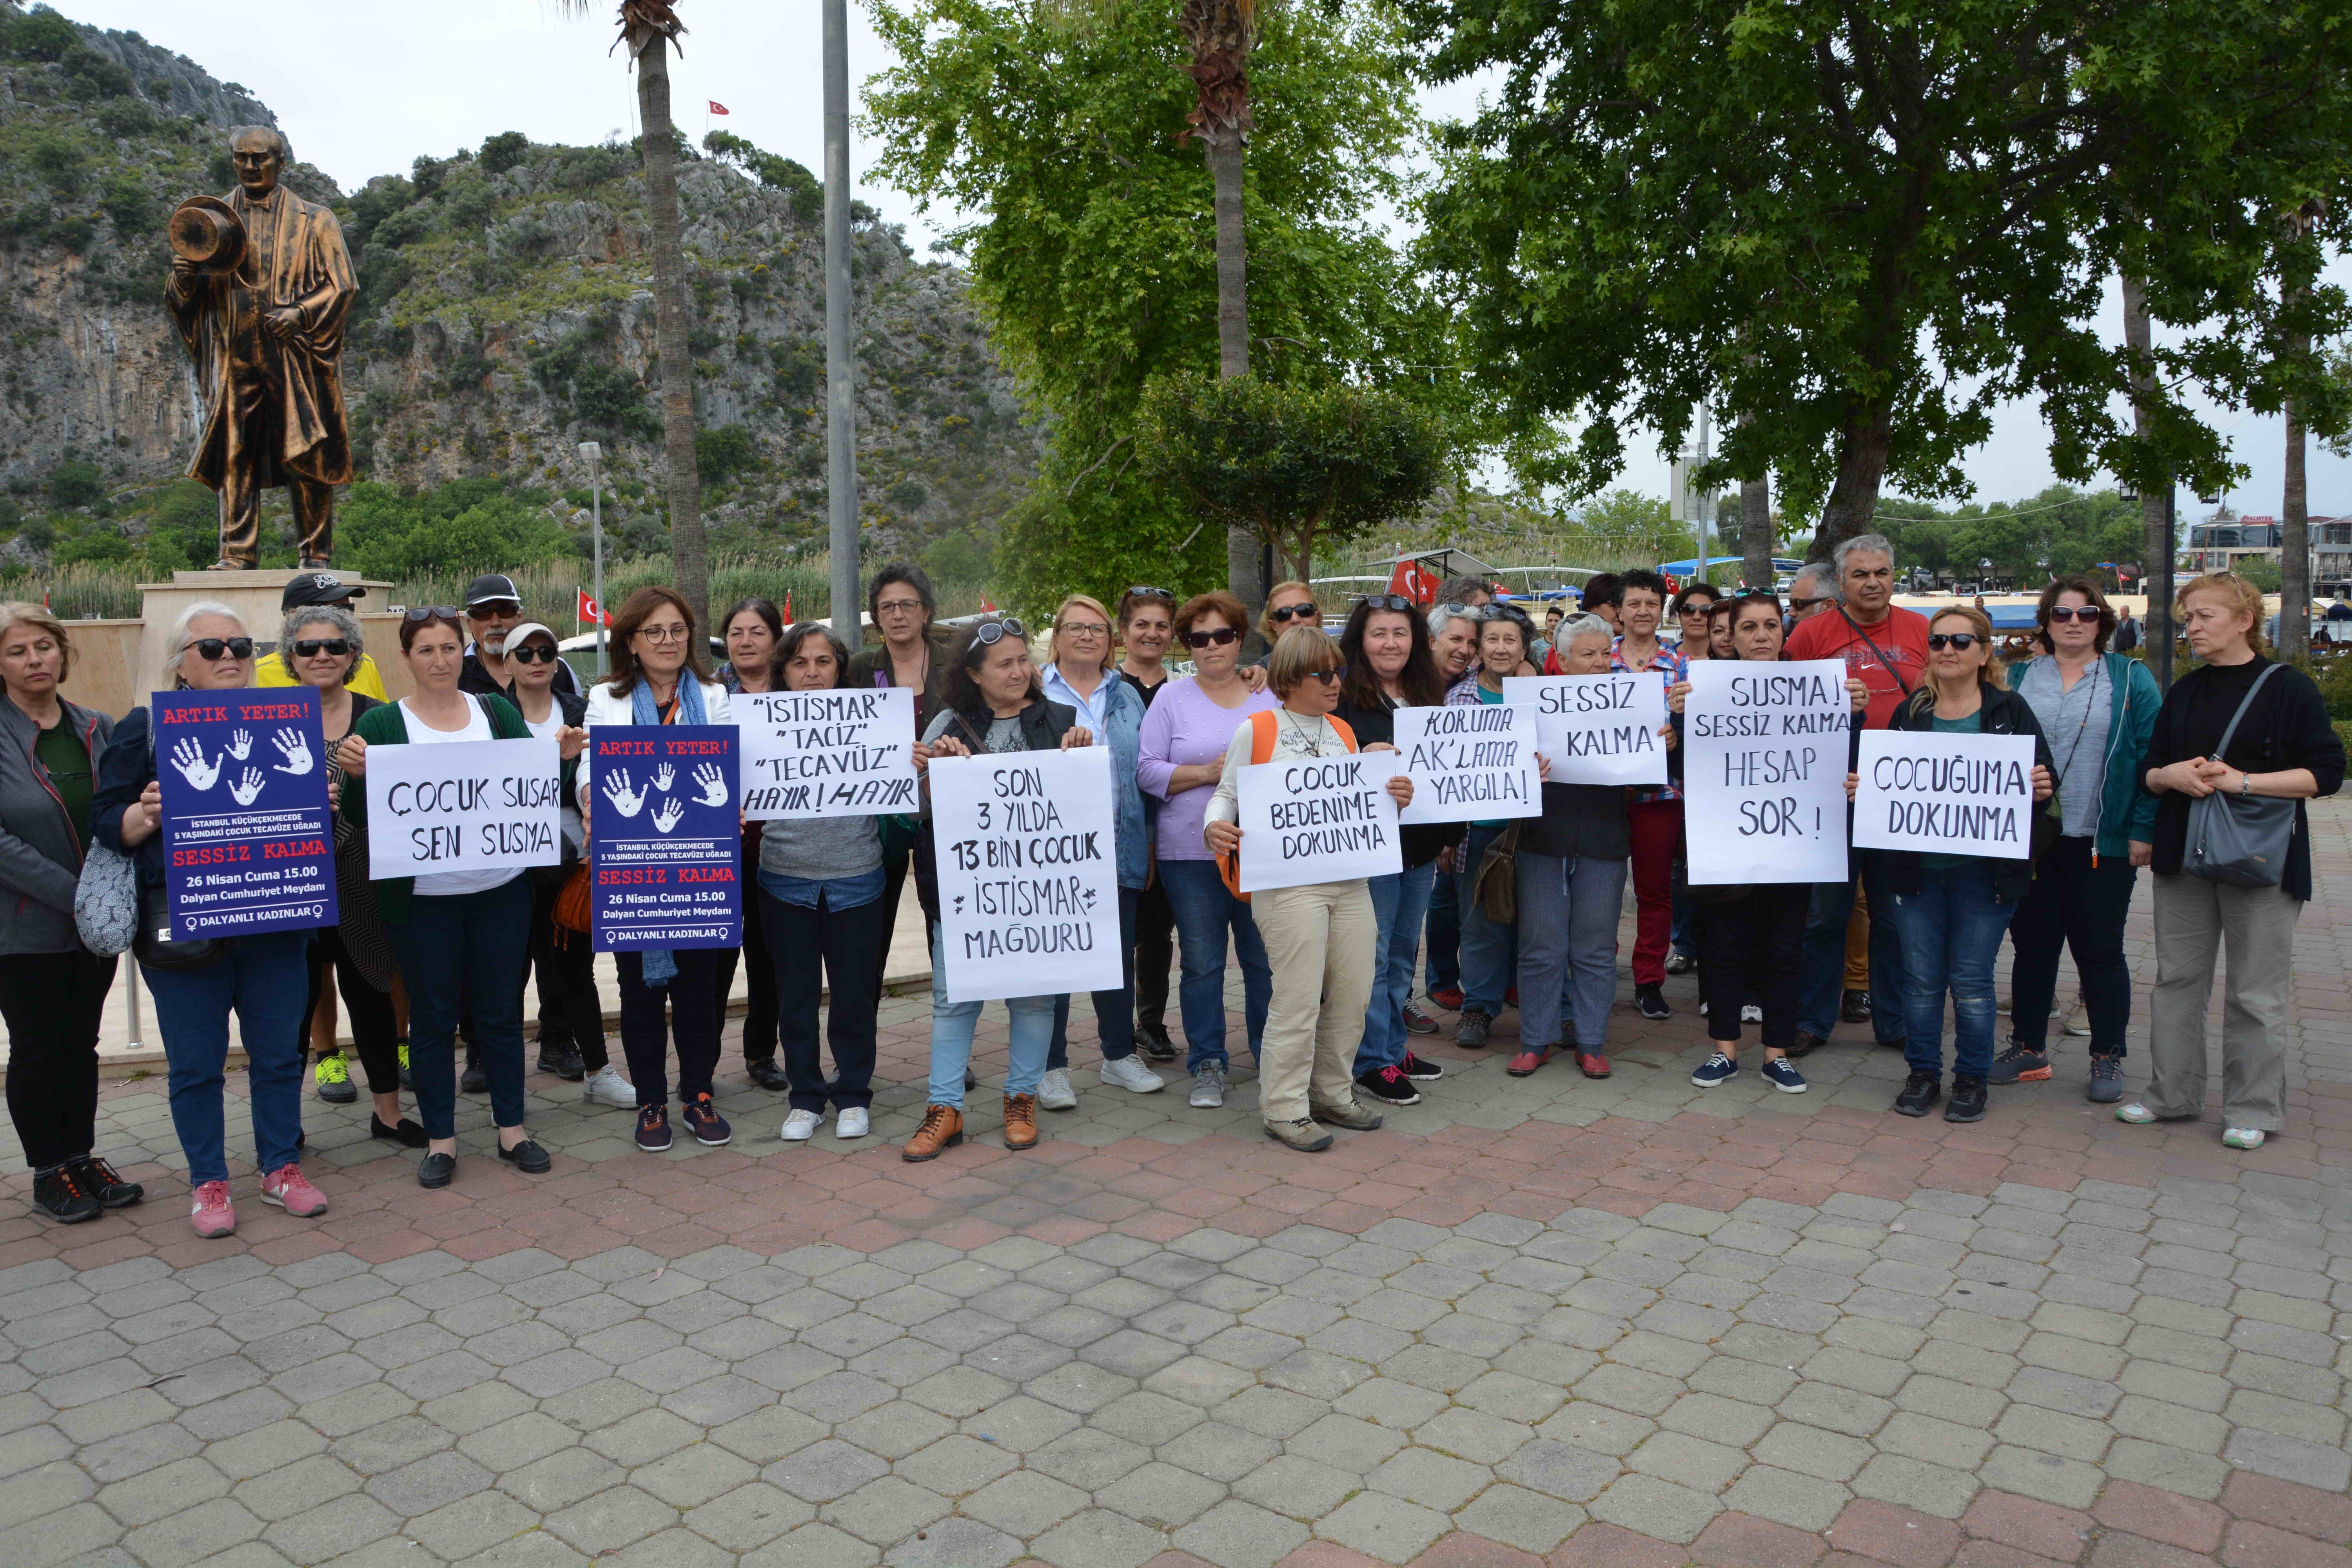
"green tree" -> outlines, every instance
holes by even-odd
[[[821,216],[824,200],[822,183],[805,166],[788,157],[767,153],[745,139],[719,129],[708,132],[702,144],[713,158],[734,164],[757,177],[764,186],[784,192],[791,197],[795,216],[813,220]]]
[[[105,489],[102,470],[94,463],[79,460],[61,462],[51,470],[47,478],[47,486],[51,500],[59,507],[75,508],[89,506],[103,499]]]

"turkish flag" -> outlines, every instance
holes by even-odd
[[[1441,583],[1413,561],[1398,562],[1389,585],[1389,591],[1402,595],[1416,603],[1424,605],[1432,603]]]
[[[584,588],[578,590],[575,619],[579,621],[598,625],[609,628],[613,624],[611,616],[604,611]]]
[[[719,116],[725,116],[730,114],[728,108],[716,100],[708,100],[709,112]]]

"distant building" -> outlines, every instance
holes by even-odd
[[[2245,516],[2192,525],[2178,563],[2180,571],[2200,574],[2236,569],[2242,561],[2257,557],[2278,563],[2283,557],[2284,527],[2274,516]],[[2352,518],[2313,518],[2309,520],[2312,585],[2315,592],[2335,592],[2352,583]]]

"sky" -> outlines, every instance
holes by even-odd
[[[521,130],[534,141],[583,143],[636,133],[634,86],[620,55],[609,55],[612,8],[597,0],[593,20],[566,16],[552,0],[409,0],[399,5],[362,5],[348,0],[248,0],[234,30],[220,25],[221,12],[178,0],[51,0],[73,20],[131,31],[186,55],[220,79],[240,81],[273,110],[302,156],[350,191],[377,174],[404,173],[417,154],[445,155],[507,130]],[[689,31],[673,68],[673,114],[693,141],[716,125],[822,173],[821,8],[813,0],[680,0]],[[1962,464],[1980,502],[2021,499],[2053,482],[2043,421],[2030,404],[2002,407],[1990,438]],[[2252,472],[2227,499],[2242,513],[2279,511],[2284,445],[2282,421],[2225,409],[2205,411]],[[852,144],[855,193],[898,224],[919,256],[955,214],[919,214],[905,195],[867,182],[866,150]],[[2309,498],[2312,516],[2352,514],[2352,461],[2309,445]],[[1669,461],[1645,442],[1629,442],[1634,453],[1621,483],[1663,497],[1668,490]],[[849,48],[852,78],[861,81],[890,62],[854,0]],[[1438,116],[1465,115],[1475,107],[1473,86],[1426,94],[1424,109]],[[2184,521],[2208,510],[2185,491],[2177,503]],[[2330,278],[2352,287],[2352,264],[2338,260]],[[703,105],[714,100],[730,110],[723,120],[707,116]],[[2120,341],[2120,309],[2109,310],[2110,333]]]

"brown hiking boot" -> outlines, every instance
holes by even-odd
[[[932,1103],[928,1108],[924,1121],[902,1151],[902,1159],[908,1162],[921,1162],[935,1159],[944,1149],[955,1146],[963,1141],[962,1121],[960,1108]]]
[[[1333,1140],[1330,1134],[1322,1131],[1310,1118],[1291,1121],[1265,1123],[1268,1137],[1295,1150],[1309,1152],[1324,1151],[1332,1145]]]
[[[1036,1121],[1037,1100],[1034,1094],[1006,1095],[1003,1100],[1003,1124],[1005,1146],[1013,1150],[1027,1150],[1034,1147],[1040,1139]]]
[[[1366,1107],[1351,1097],[1346,1104],[1331,1106],[1311,1106],[1310,1120],[1354,1131],[1368,1131],[1380,1129],[1383,1124],[1383,1115]]]

